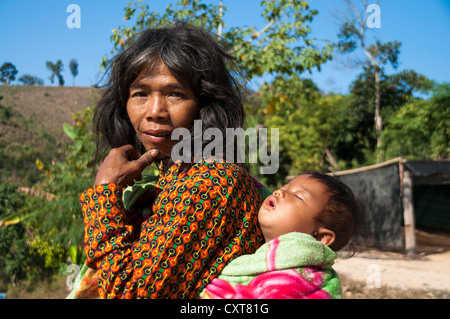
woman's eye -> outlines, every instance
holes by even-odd
[[[185,95],[183,93],[174,91],[174,92],[169,93],[170,98],[171,97],[180,98],[184,98]]]
[[[132,93],[132,95],[130,96],[135,97],[145,97],[146,95],[147,94],[143,91],[139,91]]]

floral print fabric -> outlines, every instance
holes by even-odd
[[[181,172],[179,164],[174,164],[158,182],[156,186],[158,194],[152,206],[151,215],[139,228],[127,222],[127,213],[123,207],[121,186],[113,183],[90,188],[80,196],[85,224],[85,250],[88,266],[97,270],[99,293],[102,298],[193,298],[209,283],[217,276],[229,261],[243,254],[252,254],[263,242],[263,237],[257,222],[257,213],[263,199],[246,170],[236,164],[212,162],[201,162],[193,165],[189,170]]]

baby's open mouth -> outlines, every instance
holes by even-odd
[[[276,202],[274,198],[272,197],[274,196],[269,196],[266,201],[266,204],[269,208],[274,209],[276,208]]]

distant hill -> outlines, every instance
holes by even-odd
[[[23,184],[33,184],[39,176],[35,163],[37,158],[47,163],[61,159],[63,155],[64,143],[71,142],[62,130],[62,125],[66,123],[73,125],[73,117],[75,113],[95,103],[98,98],[98,89],[90,87],[57,87],[35,86],[0,86],[0,181],[11,181]]]

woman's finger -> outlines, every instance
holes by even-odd
[[[154,149],[145,153],[136,160],[139,164],[143,171],[145,168],[155,161],[160,152],[159,150],[155,149]]]
[[[134,160],[138,160],[141,156],[140,154],[133,146],[129,145],[125,145],[124,148],[124,154],[125,154],[127,159],[131,161]]]

